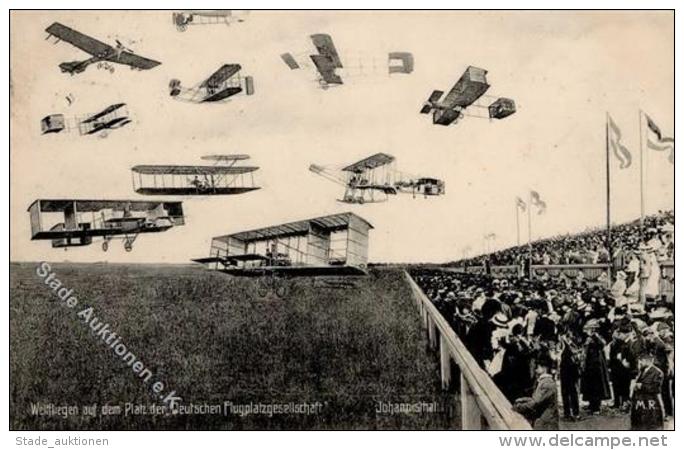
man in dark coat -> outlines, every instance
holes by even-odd
[[[477,321],[468,331],[465,344],[472,355],[481,367],[485,368],[485,361],[491,361],[493,354],[493,350],[491,340],[492,333],[495,328],[488,319],[480,317]]]
[[[625,403],[629,401],[630,393],[631,371],[629,359],[629,351],[625,335],[619,329],[614,332],[610,347],[609,357],[610,377],[612,383],[614,400],[613,408],[620,409]]]
[[[646,351],[652,354],[654,358],[654,365],[662,372],[664,376],[670,373],[668,350],[669,350],[661,338],[653,331],[649,328],[644,330],[645,345]],[[664,411],[667,416],[673,415],[673,408],[670,390],[668,383],[662,383],[662,388],[661,395],[663,402]]]
[[[522,324],[517,324],[511,329],[511,334],[506,341],[501,344],[505,351],[502,364],[501,371],[494,376],[494,381],[507,398],[513,403],[517,398],[531,395],[534,384],[532,370],[532,351],[524,336]]]
[[[663,429],[664,423],[664,414],[662,402],[660,395],[664,376],[662,371],[655,366],[654,361],[654,357],[649,353],[642,353],[639,358],[639,364],[640,370],[636,380],[632,397],[631,417],[631,430],[659,430]]]
[[[561,391],[563,402],[564,417],[569,420],[576,420],[580,418],[578,386],[580,379],[580,369],[581,361],[580,350],[573,341],[572,335],[568,334],[561,338],[560,375],[560,379]]]
[[[604,353],[605,342],[597,333],[595,328],[590,327],[591,334],[587,339],[585,347],[585,358],[584,367],[581,378],[581,390],[584,400],[589,402],[589,410],[591,414],[599,413],[602,400],[609,399],[611,395],[608,374],[608,368]]]

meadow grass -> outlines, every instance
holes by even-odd
[[[12,262],[10,271],[10,426],[14,430],[58,430],[299,429],[450,429],[459,421],[448,412],[388,415],[375,413],[378,402],[398,403],[437,402],[441,407],[452,402],[440,389],[436,357],[427,351],[426,337],[400,269],[374,269],[351,289],[318,288],[310,277],[289,281],[286,298],[258,297],[255,280],[233,277],[188,266],[52,264],[54,273],[80,299],[76,309],[68,309],[42,282],[35,272],[37,264]],[[319,414],[246,415],[152,415],[38,416],[31,414],[31,404],[90,405],[161,404],[159,397],[75,315],[83,305],[93,306],[95,314],[119,334],[127,347],[154,373],[153,379],[164,381],[166,391],[175,390],[185,404],[314,403],[322,403]]]

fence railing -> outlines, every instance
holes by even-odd
[[[510,403],[490,377],[479,365],[441,314],[408,273],[404,272],[413,294],[417,306],[420,312],[423,325],[427,330],[429,346],[440,353],[440,374],[443,388],[447,389],[452,384],[452,376],[459,376],[452,373],[452,360],[460,373],[460,397],[462,429],[469,430],[489,429],[498,430],[530,430],[531,426],[527,420],[513,410]]]

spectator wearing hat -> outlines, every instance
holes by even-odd
[[[496,326],[491,321],[480,316],[474,324],[470,328],[467,333],[465,343],[471,354],[481,367],[485,367],[487,361],[491,361],[493,354],[493,349],[491,343],[491,336]]]
[[[625,297],[625,293],[627,289],[627,274],[623,271],[618,271],[616,275],[616,280],[613,284],[610,291],[611,296],[614,301],[614,307],[620,307],[627,304],[628,302],[627,298]]]
[[[599,327],[598,320],[592,319],[587,323],[586,328],[589,335],[586,341],[585,348],[585,359],[584,366],[581,378],[581,390],[584,400],[589,402],[589,413],[594,414],[599,413],[602,401],[610,398],[610,389],[608,373],[608,369],[604,353],[605,342],[596,331]]]
[[[532,374],[532,349],[524,334],[524,329],[522,323],[516,322],[511,328],[511,332],[507,339],[501,343],[504,353],[501,370],[494,378],[495,382],[505,396],[512,402],[521,397],[528,396],[531,394],[534,382]]]
[[[663,429],[664,423],[664,414],[662,402],[660,395],[662,387],[664,375],[662,371],[654,365],[654,358],[651,353],[645,352],[639,356],[639,374],[636,379],[632,395],[632,402],[630,418],[630,430],[659,430]]]
[[[552,374],[553,361],[548,355],[544,355],[536,360],[535,370],[536,380],[534,391],[531,397],[523,397],[516,400],[512,408],[527,418],[532,424],[535,430],[559,430],[559,421],[557,391],[556,383]]]
[[[645,346],[646,352],[654,356],[654,365],[662,372],[664,376],[670,373],[669,362],[669,349],[655,330],[659,323],[657,321],[654,327],[645,328],[643,334],[645,341]],[[673,414],[673,406],[669,383],[662,382],[661,394],[665,415],[670,416]]]
[[[659,296],[660,270],[654,248],[649,244],[642,243],[639,247],[640,269],[640,277],[641,289],[640,302],[644,305],[646,301],[655,299]]]
[[[613,408],[620,409],[629,401],[630,395],[631,373],[631,365],[629,359],[629,352],[626,332],[631,331],[631,326],[627,323],[626,326],[620,326],[614,331],[610,346],[609,357],[610,379],[612,383],[613,391]]]
[[[580,350],[575,344],[572,334],[568,333],[561,337],[560,346],[560,380],[562,399],[563,403],[564,417],[569,420],[579,420],[580,416],[579,403],[579,388],[581,360]]]

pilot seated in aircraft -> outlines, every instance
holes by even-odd
[[[213,186],[205,179],[201,181],[197,175],[195,175],[194,179],[192,179],[189,183],[201,191],[206,190]]]

